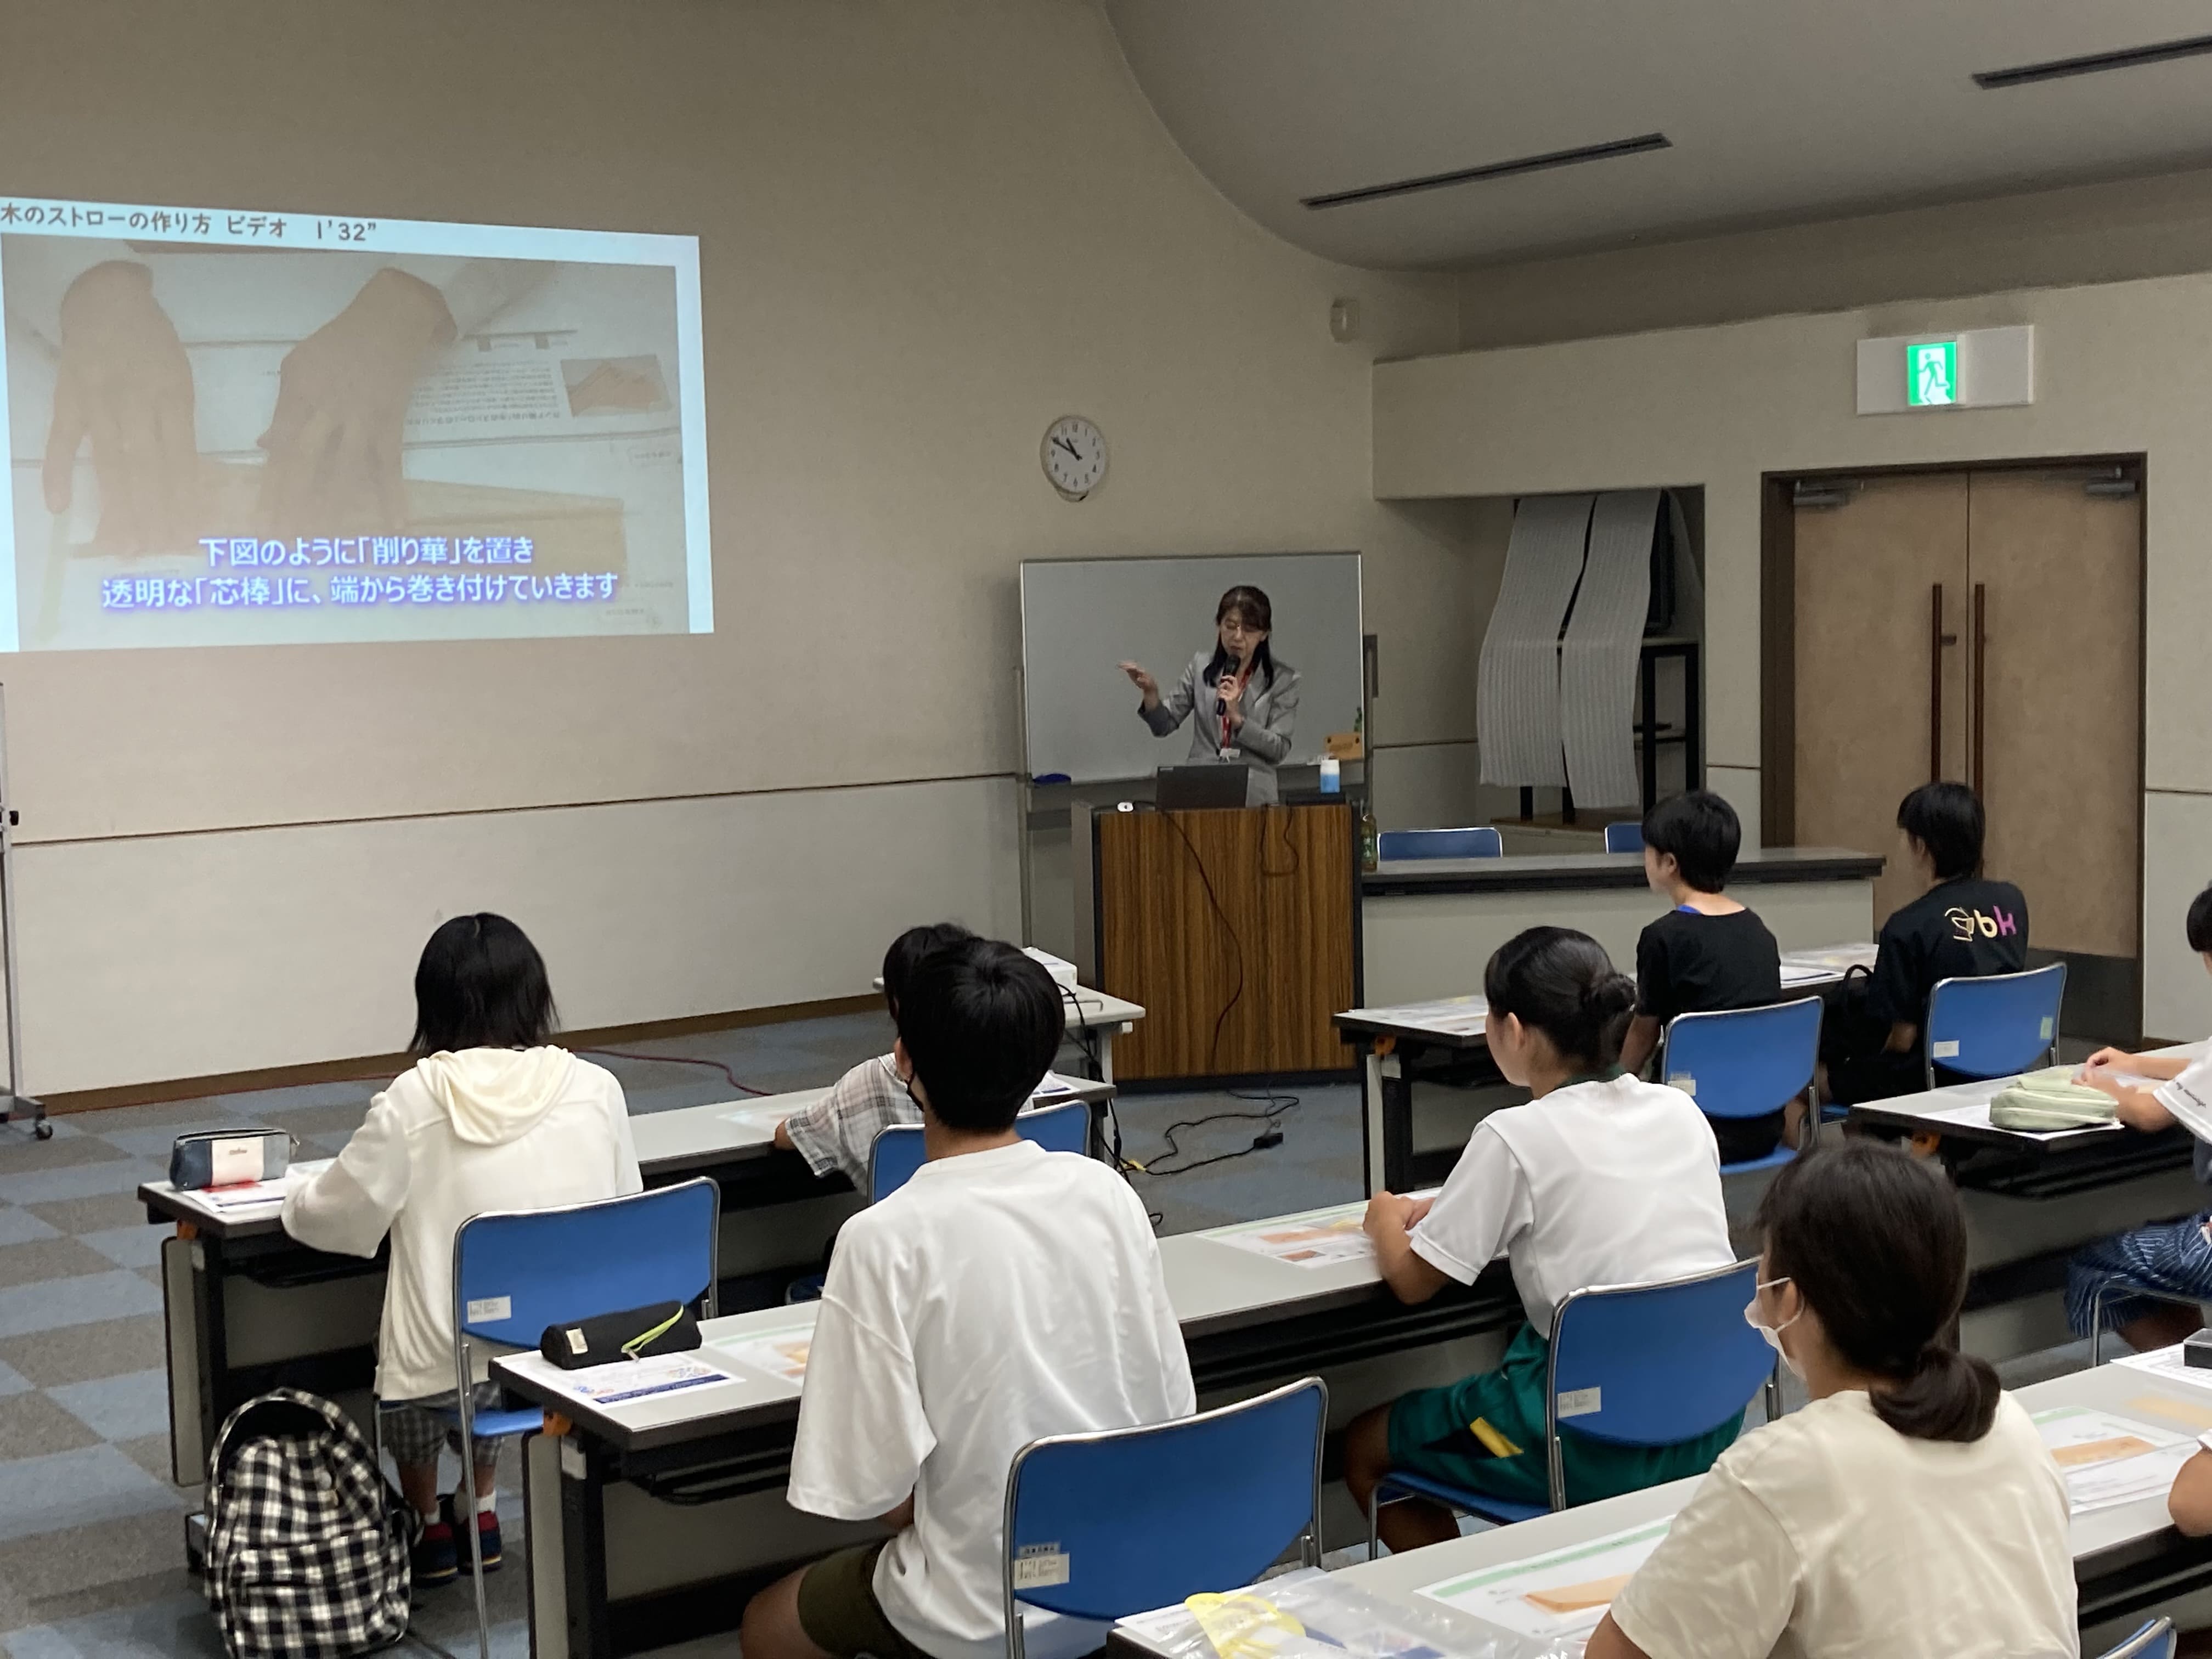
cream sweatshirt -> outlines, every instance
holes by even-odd
[[[368,1257],[389,1232],[392,1247],[380,1331],[376,1394],[387,1402],[451,1395],[456,1387],[452,1274],[453,1239],[463,1221],[477,1213],[565,1206],[638,1192],[641,1183],[622,1087],[611,1073],[556,1047],[526,1050],[478,1048],[428,1055],[374,1099],[363,1123],[337,1158],[313,1177],[294,1176],[283,1207],[283,1225],[300,1243],[327,1252]]]

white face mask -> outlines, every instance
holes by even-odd
[[[1759,1305],[1755,1297],[1744,1310],[1744,1317],[1747,1323],[1759,1334],[1781,1358],[1786,1368],[1802,1381],[1803,1376],[1802,1370],[1786,1351],[1779,1339],[1779,1333],[1802,1318],[1803,1308],[1778,1327],[1767,1325],[1758,1317]],[[1758,1283],[1754,1290],[1762,1291],[1791,1281],[1789,1276],[1781,1276],[1772,1279]]]

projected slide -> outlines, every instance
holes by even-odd
[[[64,649],[705,632],[713,627],[696,238],[0,197],[0,299],[4,299],[8,490],[0,569],[0,650]]]

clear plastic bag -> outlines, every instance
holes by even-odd
[[[1194,1596],[1183,1605],[1125,1621],[1171,1659],[1576,1659],[1583,1653],[1583,1634],[1560,1642],[1540,1642],[1500,1631],[1475,1635],[1439,1607],[1431,1608],[1416,1599],[1389,1600],[1366,1593],[1338,1575],[1310,1568],[1289,1572],[1227,1595]]]

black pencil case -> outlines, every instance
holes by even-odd
[[[641,1358],[698,1349],[702,1344],[697,1320],[684,1304],[668,1302],[546,1328],[541,1338],[540,1353],[549,1363],[565,1370],[577,1370],[628,1358]]]

